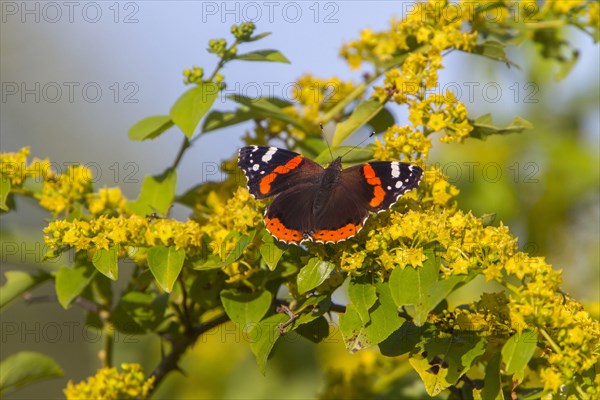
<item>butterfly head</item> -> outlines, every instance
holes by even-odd
[[[342,158],[343,157],[339,156],[331,162],[331,164],[326,168],[328,169],[332,169],[340,171],[342,170]]]

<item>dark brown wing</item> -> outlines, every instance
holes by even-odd
[[[354,236],[361,230],[370,212],[380,212],[388,209],[405,193],[417,187],[423,175],[423,171],[416,165],[398,162],[372,162],[355,166],[342,171],[338,183],[334,188],[322,210],[315,219],[315,225],[311,234],[311,239],[318,242],[335,243],[345,240]]]
[[[266,229],[278,240],[287,243],[299,244],[302,241],[310,239],[310,233],[314,229],[315,221],[312,211],[317,185],[312,183],[301,183],[277,195],[265,211],[264,221]]]
[[[340,181],[342,185],[350,188],[358,197],[361,205],[373,212],[380,212],[389,209],[402,195],[411,190],[417,188],[423,176],[423,170],[418,166],[413,164],[398,162],[377,161],[351,167],[342,171]]]
[[[238,160],[238,166],[243,170],[247,180],[247,187],[249,191],[255,198],[260,199],[270,197],[303,183],[317,182],[324,169],[316,163],[299,154],[281,148],[262,146],[247,146],[239,149]]]
[[[327,202],[317,217],[315,216],[314,227],[310,236],[313,241],[321,243],[336,243],[350,238],[356,235],[362,228],[369,215],[369,210],[364,205],[362,199],[362,194],[356,191],[354,185],[346,185],[339,183],[331,192]]]

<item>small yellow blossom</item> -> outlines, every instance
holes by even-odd
[[[88,208],[91,214],[96,216],[105,212],[115,212],[120,213],[124,212],[127,200],[122,194],[120,188],[116,187],[114,188],[102,188],[96,193],[92,193],[87,195]]]
[[[76,203],[81,202],[92,190],[92,183],[93,179],[92,172],[87,168],[83,166],[70,166],[63,174],[52,180],[45,180],[39,200],[41,206],[47,209],[56,215],[63,212],[71,212]]]
[[[103,368],[97,371],[95,376],[90,377],[86,380],[76,384],[71,381],[69,381],[64,391],[67,400],[93,399],[100,400],[141,399],[146,399],[150,395],[154,381],[154,377],[146,378],[140,365],[123,363],[121,366],[122,373],[118,372],[117,368]]]

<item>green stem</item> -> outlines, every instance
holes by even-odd
[[[32,197],[36,197],[36,195],[33,191],[24,189],[23,188],[13,187],[15,188],[11,188],[10,191],[12,193],[19,194],[25,196]]]
[[[104,323],[103,335],[104,333],[104,345],[102,361],[103,367],[109,368],[113,366],[113,361],[114,339],[114,328],[112,324],[108,321]]]
[[[542,335],[550,345],[554,351],[558,354],[562,354],[562,352],[560,348],[553,340],[546,331],[545,329],[541,328],[540,327],[540,332]]]
[[[178,166],[185,152],[195,141],[199,139],[201,135],[200,134],[190,140],[186,137],[182,143],[181,147],[171,168],[175,170]],[[221,58],[213,71],[207,80],[208,82],[212,82],[218,73],[230,59],[222,57]],[[236,40],[226,51],[225,55],[232,49],[238,45],[240,41]]]
[[[190,140],[186,137],[183,141],[176,157],[175,160],[170,168],[171,169],[176,169],[178,166],[185,152],[191,145],[191,144]]]

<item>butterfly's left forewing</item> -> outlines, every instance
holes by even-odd
[[[259,146],[247,146],[240,149],[238,157],[238,165],[243,171],[247,179],[247,186],[250,193],[257,199],[261,199],[276,195],[298,184],[318,181],[320,173],[322,173],[323,168],[311,160],[297,153],[275,147]]]

